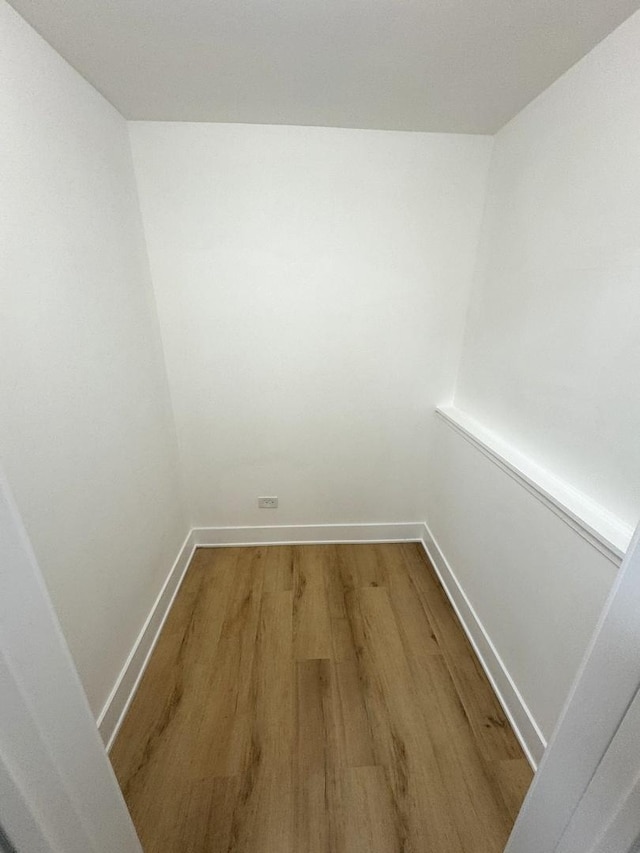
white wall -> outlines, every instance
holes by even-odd
[[[510,438],[517,445],[631,525],[640,518],[640,242],[638,238],[640,217],[640,68],[638,64],[640,17],[637,13],[496,135],[480,268],[470,314],[455,403]]]
[[[455,397],[455,405],[564,482],[624,524],[634,525],[640,514],[640,331],[640,159],[638,155],[640,139],[640,15],[635,15],[495,136],[483,236]],[[444,423],[436,429],[428,520],[434,534],[542,731],[549,737],[615,572],[616,567]]]
[[[437,419],[435,426],[431,480],[433,487],[427,519],[430,530],[488,634],[505,669],[523,700],[524,708],[512,707],[515,718],[529,714],[547,741],[550,735],[615,576],[616,566],[533,495],[448,425]],[[535,738],[527,744],[532,754],[540,758],[540,750]]]
[[[136,172],[174,404],[191,520],[195,526],[341,522],[410,521],[424,517],[425,468],[433,407],[452,387],[477,241],[491,141],[485,137],[268,126],[147,123],[130,124]],[[258,495],[278,495],[278,511],[256,509]]]
[[[126,124],[120,115],[3,2],[0,6],[0,216],[0,454],[94,712],[100,711],[187,532],[180,501],[176,445],[138,208]]]
[[[640,360],[640,263],[639,75],[635,56],[640,20],[636,15],[503,129],[495,139],[479,262],[476,257],[492,141],[486,137],[242,125],[132,123],[129,127],[177,429],[174,433],[124,120],[7,7],[2,5],[0,227],[3,312],[0,316],[0,452],[94,710],[100,709],[177,552],[187,527],[179,503],[180,468],[190,522],[196,526],[428,520],[433,534],[536,723],[548,738],[616,567],[431,413],[452,395],[474,267],[476,274],[455,397],[455,404],[628,525],[640,514],[640,398],[635,391]],[[258,511],[257,496],[279,495],[279,511]]]

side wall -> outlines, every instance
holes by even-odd
[[[472,414],[627,523],[634,525],[640,515],[640,396],[637,385],[640,374],[640,159],[637,154],[640,140],[640,12],[631,18],[496,135],[477,284],[473,294],[455,403]]]
[[[640,513],[640,333],[640,158],[640,67],[637,60],[640,14],[636,14],[508,124],[495,138],[483,235],[454,406],[550,475],[573,504],[589,507],[589,516],[604,528],[622,531],[625,545]],[[436,427],[428,519],[431,531],[543,734],[549,738],[615,573],[617,561],[600,552],[445,421],[439,420]]]
[[[137,176],[193,525],[206,526],[414,521],[424,518],[427,454],[433,405],[452,390],[479,231],[491,140],[484,137],[292,127],[200,124],[131,123],[130,127]],[[257,510],[257,496],[279,496],[279,510]]]
[[[175,558],[188,529],[181,505],[176,442],[137,201],[126,122],[6,4],[0,3],[0,277],[0,454],[94,713],[98,714],[109,694]]]

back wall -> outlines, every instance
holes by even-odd
[[[426,460],[434,405],[451,394],[478,238],[491,145],[488,137],[296,127],[136,122],[130,124],[135,167],[174,406],[189,513],[195,526],[405,521],[425,518]],[[257,496],[278,495],[279,510],[257,510]]]

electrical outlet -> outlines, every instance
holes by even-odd
[[[273,496],[271,497],[258,497],[258,507],[264,509],[274,509],[278,508],[278,497]]]

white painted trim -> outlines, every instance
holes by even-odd
[[[435,570],[465,632],[524,751],[531,766],[535,771],[546,747],[546,741],[540,729],[500,656],[451,567],[425,522],[420,541]]]
[[[136,692],[165,622],[196,548],[191,530],[186,538],[154,604],[140,632],[112,690],[98,718],[97,724],[103,741],[109,751]]]
[[[102,742],[31,545],[5,478],[0,470],[0,754],[0,809],[3,828],[16,849],[26,853],[142,853],[142,849]]]
[[[520,812],[504,853],[550,853],[557,850],[561,837],[595,776],[605,765],[605,757],[640,686],[640,658],[637,653],[640,639],[640,524],[637,529],[612,588],[546,751]],[[620,785],[615,792],[619,805],[623,807],[625,795],[623,780],[619,779]]]
[[[421,522],[406,523],[337,525],[302,525],[259,527],[193,528],[187,536],[154,604],[99,716],[97,724],[103,741],[109,751],[134,697],[162,629],[192,558],[196,547],[222,547],[227,546],[325,543],[419,541],[423,526]]]
[[[544,738],[493,644],[441,550],[425,522],[402,522],[398,523],[326,524],[253,527],[249,526],[193,528],[183,543],[178,556],[153,606],[98,720],[100,733],[109,751],[133,699],[196,548],[258,545],[405,542],[420,542],[433,565],[461,623],[534,770],[546,746]]]
[[[435,414],[545,505],[569,526],[618,567],[631,541],[633,529],[606,509],[564,481],[540,466],[466,413],[452,406],[437,407]]]
[[[252,526],[194,528],[192,531],[194,544],[199,547],[213,547],[255,545],[298,544],[402,542],[421,540],[423,526],[422,522],[396,523],[324,524],[250,527]]]

